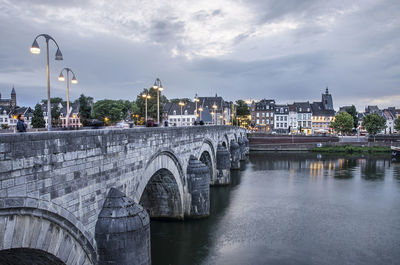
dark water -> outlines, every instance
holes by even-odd
[[[400,164],[392,163],[388,156],[372,157],[362,157],[328,156],[309,153],[299,154],[270,153],[250,155],[249,161],[240,172],[233,172],[232,183],[229,187],[217,187],[211,189],[211,216],[207,219],[182,222],[167,222],[153,221],[151,225],[152,235],[152,259],[154,265],[163,264],[185,265],[192,264],[230,264],[234,265],[281,264],[400,264]]]

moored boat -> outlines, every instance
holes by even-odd
[[[391,147],[391,151],[392,157],[395,157],[400,158],[400,147],[392,146]]]

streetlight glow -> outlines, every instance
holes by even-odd
[[[35,39],[30,49],[30,52],[34,54],[40,54],[40,49],[36,39]]]
[[[76,75],[74,75],[71,81],[72,84],[77,84],[78,82],[78,81],[75,76]]]
[[[61,72],[58,78],[59,81],[65,81],[65,79],[62,73]]]

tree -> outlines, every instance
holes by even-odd
[[[237,100],[236,102],[237,106],[237,115],[240,116],[245,116],[250,115],[250,112],[249,107],[245,101],[241,100]]]
[[[400,133],[400,116],[397,118],[396,119],[394,123],[394,129],[397,130],[398,133]]]
[[[331,122],[331,127],[337,132],[343,133],[347,133],[351,132],[354,124],[354,122],[353,118],[349,113],[345,112],[340,112],[335,116],[335,120]]]
[[[353,105],[350,107],[346,108],[346,112],[352,116],[354,125],[353,124],[353,128],[357,128],[358,126],[358,114],[354,105]]]
[[[58,106],[58,102],[57,104],[53,103],[55,104],[52,103],[51,111],[52,123],[53,126],[59,126],[60,124],[60,117],[61,113],[59,108]]]
[[[109,100],[105,99],[107,100],[101,100],[96,102],[93,106],[93,117],[101,121],[105,121],[107,125],[116,123],[124,118],[124,110],[126,106],[124,104],[122,100]]]
[[[92,107],[91,107],[93,100],[93,98],[91,97],[87,97],[83,94],[81,94],[79,98],[77,100],[79,103],[79,116],[80,120],[83,125],[84,126],[88,126],[90,121],[89,121],[91,117],[91,113]]]
[[[365,128],[368,133],[369,134],[374,136],[382,130],[386,128],[386,119],[379,115],[375,113],[373,114],[369,114],[364,117],[362,122],[362,126]]]
[[[44,119],[43,112],[42,108],[40,104],[36,104],[31,123],[33,128],[45,128],[45,124],[46,124]]]

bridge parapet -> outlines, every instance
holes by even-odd
[[[210,184],[217,183],[218,174],[216,158],[217,146],[219,142],[229,150],[231,140],[236,140],[246,134],[243,129],[230,126],[195,126],[191,127],[149,128],[44,132],[17,134],[0,134],[0,199],[20,197],[27,198],[42,202],[49,202],[60,207],[59,211],[74,217],[77,226],[95,250],[94,231],[98,216],[110,187],[116,188],[145,207],[152,217],[168,217],[182,219],[186,216],[190,216],[190,205],[191,195],[188,187],[187,170],[190,156],[193,155],[210,169]],[[86,251],[86,257],[90,257],[90,251]]]

